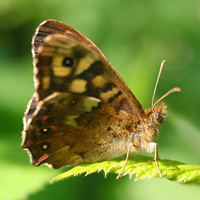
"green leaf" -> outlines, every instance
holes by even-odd
[[[159,160],[158,162],[160,170],[162,174],[163,178],[180,183],[192,182],[193,183],[200,183],[200,166],[192,165],[187,165],[183,163],[177,161],[167,160]],[[66,172],[60,174],[53,178],[50,182],[54,182],[72,176],[77,176],[85,172],[85,176],[97,172],[103,171],[106,177],[108,173],[119,174],[123,166],[125,161],[112,160],[110,161],[105,161],[92,164],[83,164],[75,167],[71,169]],[[130,179],[135,174],[135,181],[140,180],[153,178],[160,177],[157,169],[156,164],[152,157],[144,156],[138,156],[130,157],[124,170],[122,176],[129,175]]]

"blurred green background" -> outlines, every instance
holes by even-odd
[[[116,175],[110,173],[105,179],[103,173],[74,177],[50,185],[47,181],[67,169],[53,170],[45,166],[35,167],[30,164],[27,153],[21,149],[21,131],[23,130],[22,119],[26,106],[34,91],[33,80],[33,71],[31,51],[31,39],[37,26],[45,19],[54,19],[65,23],[75,28],[92,40],[103,52],[145,108],[150,107],[153,90],[161,61],[167,59],[157,90],[156,99],[175,86],[181,87],[181,93],[173,93],[164,100],[168,106],[169,116],[167,121],[162,127],[158,145],[160,158],[175,160],[190,164],[200,165],[200,127],[199,120],[200,102],[200,55],[200,0],[177,0],[159,1],[147,0],[143,1],[135,0],[59,0],[55,1],[49,0],[32,1],[28,0],[1,0],[0,5],[0,180],[0,199],[6,200],[19,199],[88,199],[114,199],[118,200],[125,199],[160,199],[165,200],[172,199],[199,199],[200,193],[200,185],[190,184],[180,184],[163,179],[154,179],[135,182],[126,176],[116,180]]]

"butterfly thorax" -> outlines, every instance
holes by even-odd
[[[155,106],[153,109],[151,108],[145,110],[146,118],[138,124],[137,129],[137,133],[134,135],[133,146],[137,146],[136,144],[138,143],[138,146],[140,148],[136,148],[136,151],[146,151],[150,153],[154,151],[154,147],[151,145],[155,143],[155,142],[158,137],[159,133],[159,124],[163,122],[167,115],[167,111],[166,109],[167,107],[164,102],[159,106]]]

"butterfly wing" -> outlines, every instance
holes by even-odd
[[[92,96],[100,99],[111,104],[121,108],[135,115],[139,118],[145,115],[141,105],[133,94],[100,50],[90,40],[74,29],[67,25],[57,21],[52,20],[48,20],[40,24],[33,39],[33,46],[32,50],[34,59],[35,71],[35,83],[38,96],[38,101],[49,95],[54,91],[76,93],[81,95]],[[71,65],[69,64],[71,58]]]
[[[31,158],[31,162],[35,165],[46,164],[54,168],[58,168],[73,165],[77,165],[84,162],[86,163],[113,158],[123,154],[127,152],[129,146],[132,141],[131,134],[133,125],[138,119],[127,112],[93,97],[89,97],[82,95],[66,93],[55,92],[39,102],[35,111],[28,120],[24,134],[23,148],[27,149]]]
[[[24,117],[24,126],[22,147],[30,152],[31,159],[33,164],[38,165],[45,163],[57,168],[69,165],[75,165],[84,162],[95,162],[99,160],[111,158],[118,156],[127,152],[128,147],[132,141],[132,137],[129,137],[132,133],[135,124],[144,117],[144,110],[136,98],[120,77],[106,58],[101,52],[90,40],[74,29],[62,23],[52,20],[48,20],[39,25],[33,38],[33,46],[32,50],[34,61],[34,75],[36,92],[30,102]]]

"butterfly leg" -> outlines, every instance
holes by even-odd
[[[159,168],[158,161],[158,154],[157,143],[154,143],[155,147],[155,155],[154,160],[155,160],[158,171],[161,178],[163,177],[161,172]]]
[[[129,156],[131,148],[133,145],[132,143],[131,143],[128,149],[128,150],[126,158],[124,165],[122,169],[116,178],[117,179],[119,179],[119,176],[120,178],[126,166]]]

